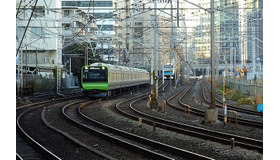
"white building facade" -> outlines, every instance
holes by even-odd
[[[16,36],[17,64],[23,65],[24,73],[39,73],[43,76],[47,74],[56,66],[61,65],[61,21],[61,0],[54,0],[50,2],[42,1],[38,1],[35,8],[31,19],[28,26],[28,22],[31,16],[33,7],[35,6],[36,1],[31,2],[24,0],[23,1],[17,0],[16,7],[17,11],[16,26]]]
[[[96,42],[96,46],[94,48],[90,48],[92,54],[98,54],[106,61],[112,61],[115,56],[113,51],[115,47],[113,43],[113,38],[115,34],[114,29],[115,22],[113,18],[113,1],[111,0],[97,0],[93,1],[85,0],[62,0],[62,6],[63,8],[70,7],[76,7],[78,10],[82,10],[85,14],[90,15],[91,15],[95,18],[91,20],[86,23],[94,23],[96,27],[95,28],[93,34],[94,35],[87,35],[87,38],[91,38],[90,41]]]

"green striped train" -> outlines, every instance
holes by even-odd
[[[105,97],[122,92],[131,90],[136,89],[139,87],[145,87],[149,85],[150,79],[149,73],[146,70],[128,67],[114,65],[102,63],[93,63],[93,64],[82,67],[81,72],[81,84],[85,95],[93,97]]]

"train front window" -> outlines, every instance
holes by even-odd
[[[90,68],[86,70],[84,68],[83,75],[83,82],[108,82],[108,71],[106,67],[101,67],[97,68],[91,67],[93,68]]]

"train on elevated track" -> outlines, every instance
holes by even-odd
[[[120,66],[102,63],[92,63],[94,64],[83,66],[81,69],[81,84],[85,95],[92,97],[106,97],[122,92],[140,88],[141,87],[147,87],[150,82],[150,74],[146,70],[129,67]]]

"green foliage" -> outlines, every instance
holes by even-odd
[[[54,66],[53,73],[54,80],[55,79],[57,79],[57,66]]]
[[[251,105],[252,104],[252,100],[248,98],[240,98],[242,99],[238,100],[237,105]]]
[[[253,104],[253,106],[252,104],[253,110],[257,110],[257,104]]]
[[[257,77],[258,76],[254,75],[254,79],[253,80],[255,84],[257,81]]]
[[[239,93],[235,93],[232,97],[232,100],[237,101],[245,97],[243,95]]]
[[[57,79],[57,66],[54,66],[53,73],[54,80],[55,79]],[[60,70],[61,68],[60,73],[61,73],[60,76],[60,80],[62,77],[63,69],[61,67]]]
[[[38,89],[38,82],[34,80],[30,80],[29,82],[28,80],[27,86],[32,87],[35,93]]]
[[[234,90],[231,90],[229,86],[225,86],[225,98],[228,99],[236,101],[240,100],[241,98],[245,98],[244,97],[243,95],[239,93]],[[221,95],[223,95],[223,86],[220,86],[218,89],[217,93]]]
[[[52,88],[53,84],[52,85],[52,80],[45,77],[46,78],[42,78],[41,89],[43,91],[48,91]]]

